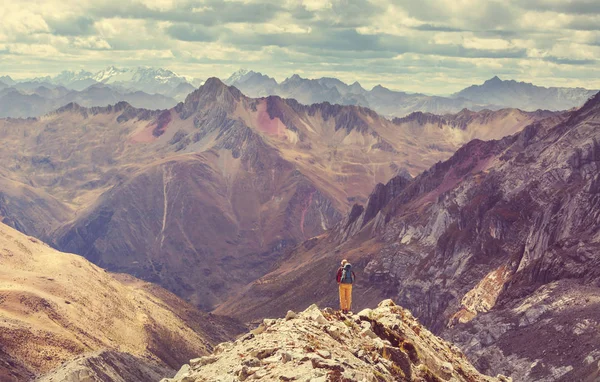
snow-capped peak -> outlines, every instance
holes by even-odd
[[[112,79],[113,79],[118,76],[122,76],[126,74],[130,70],[124,69],[120,69],[114,66],[110,66],[104,70],[100,71],[94,75],[94,79],[99,82],[107,82]]]
[[[253,73],[253,72],[247,69],[243,68],[235,72],[227,79],[224,82],[229,85],[242,81],[249,74]]]

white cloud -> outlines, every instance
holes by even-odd
[[[73,43],[74,46],[78,48],[89,49],[111,49],[110,44],[105,40],[99,37],[95,36],[89,37],[76,37]]]
[[[5,37],[6,38],[13,38],[22,35],[26,35],[43,32],[48,32],[49,28],[43,17],[28,10],[24,9],[16,9],[10,6],[5,9],[3,5],[3,16],[0,17],[0,30]]]
[[[332,5],[331,1],[327,0],[302,0],[302,6],[309,11],[318,11],[326,9],[331,9]]]
[[[472,49],[489,50],[505,50],[513,48],[515,46],[510,42],[504,39],[492,38],[482,38],[472,37],[464,39],[464,40],[462,45],[466,48]]]

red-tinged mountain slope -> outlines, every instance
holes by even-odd
[[[431,328],[463,346],[475,365],[488,374],[503,373],[523,381],[553,381],[594,380],[600,355],[595,351],[599,344],[600,242],[600,95],[596,95],[578,110],[566,114],[561,121],[549,119],[527,126],[522,132],[498,141],[473,141],[461,148],[449,160],[437,164],[412,181],[399,177],[375,188],[365,207],[356,205],[336,228],[299,246],[279,261],[279,267],[219,307],[216,312],[231,314],[249,320],[265,315],[282,315],[289,308],[301,308],[315,301],[335,306],[337,300],[334,273],[341,259],[346,257],[354,264],[358,279],[354,292],[355,310],[367,306],[383,297],[392,297],[408,308]]]
[[[170,373],[190,357],[210,352],[215,344],[232,338],[244,329],[234,321],[200,312],[171,293],[157,286],[135,279],[131,276],[110,274],[79,256],[58,252],[33,237],[26,236],[4,224],[0,224],[0,381],[26,381],[50,371],[64,362],[93,351],[121,352],[113,353],[112,360],[120,359],[131,367],[131,376],[138,372],[141,376],[130,381],[144,381],[142,370],[152,373]],[[95,363],[102,363],[102,356]]]
[[[139,110],[123,103],[108,107],[87,109],[71,104],[46,117],[35,120],[0,120],[2,155],[10,159],[7,171],[14,179],[41,189],[72,208],[68,222],[60,225],[51,236],[57,248],[80,254],[110,270],[127,272],[147,280],[156,281],[201,307],[209,310],[237,288],[262,276],[287,248],[323,232],[337,223],[355,201],[363,202],[377,183],[386,181],[401,172],[415,175],[437,161],[448,157],[456,148],[474,135],[482,134],[500,137],[533,121],[549,117],[544,112],[526,113],[516,110],[487,112],[485,117],[474,116],[461,124],[436,121],[432,123],[410,119],[392,122],[365,108],[324,103],[308,106],[276,97],[252,99],[214,79],[210,79],[175,108],[162,111]]]

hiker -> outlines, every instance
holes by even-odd
[[[352,285],[355,279],[355,275],[351,268],[351,264],[345,259],[341,261],[341,265],[337,272],[336,279],[339,286],[340,308],[342,313],[346,314],[350,311],[351,307],[352,299]]]

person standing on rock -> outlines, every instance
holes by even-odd
[[[351,264],[345,259],[341,261],[341,265],[337,272],[336,279],[339,287],[340,307],[342,313],[346,314],[350,311],[351,307],[352,299],[352,285],[355,279],[355,275],[351,268],[352,268]]]

